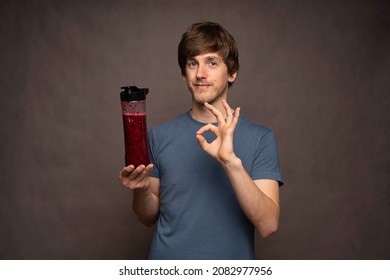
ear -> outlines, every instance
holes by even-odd
[[[234,82],[234,81],[236,78],[238,73],[236,72],[230,75],[229,76],[228,80],[230,83]]]

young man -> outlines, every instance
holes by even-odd
[[[151,164],[135,168],[131,165],[124,168],[120,173],[120,178],[124,187],[132,189],[134,193],[133,208],[140,221],[146,225],[157,224],[150,252],[150,259],[254,259],[254,228],[263,237],[268,237],[277,230],[279,218],[279,186],[282,185],[277,148],[273,134],[270,130],[252,122],[244,116],[240,116],[240,108],[234,110],[226,103],[229,88],[235,80],[239,69],[238,52],[233,37],[219,24],[210,22],[194,23],[183,35],[177,52],[182,75],[192,96],[192,109],[175,119],[150,130],[148,135]]]

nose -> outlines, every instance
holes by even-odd
[[[196,74],[196,78],[199,80],[208,78],[207,77],[207,72],[204,66],[200,65],[198,65]]]

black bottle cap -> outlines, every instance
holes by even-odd
[[[126,86],[120,88],[124,90],[120,93],[121,99],[121,101],[135,101],[144,100],[146,99],[146,95],[149,91],[149,89],[147,88],[139,88],[135,86]]]

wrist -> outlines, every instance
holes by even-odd
[[[222,166],[227,170],[229,169],[233,169],[240,168],[242,166],[242,162],[241,159],[234,155],[231,158],[221,161]]]
[[[137,188],[133,189],[134,194],[141,195],[147,194],[148,193],[150,189],[149,185],[146,185],[146,186],[139,188]]]

